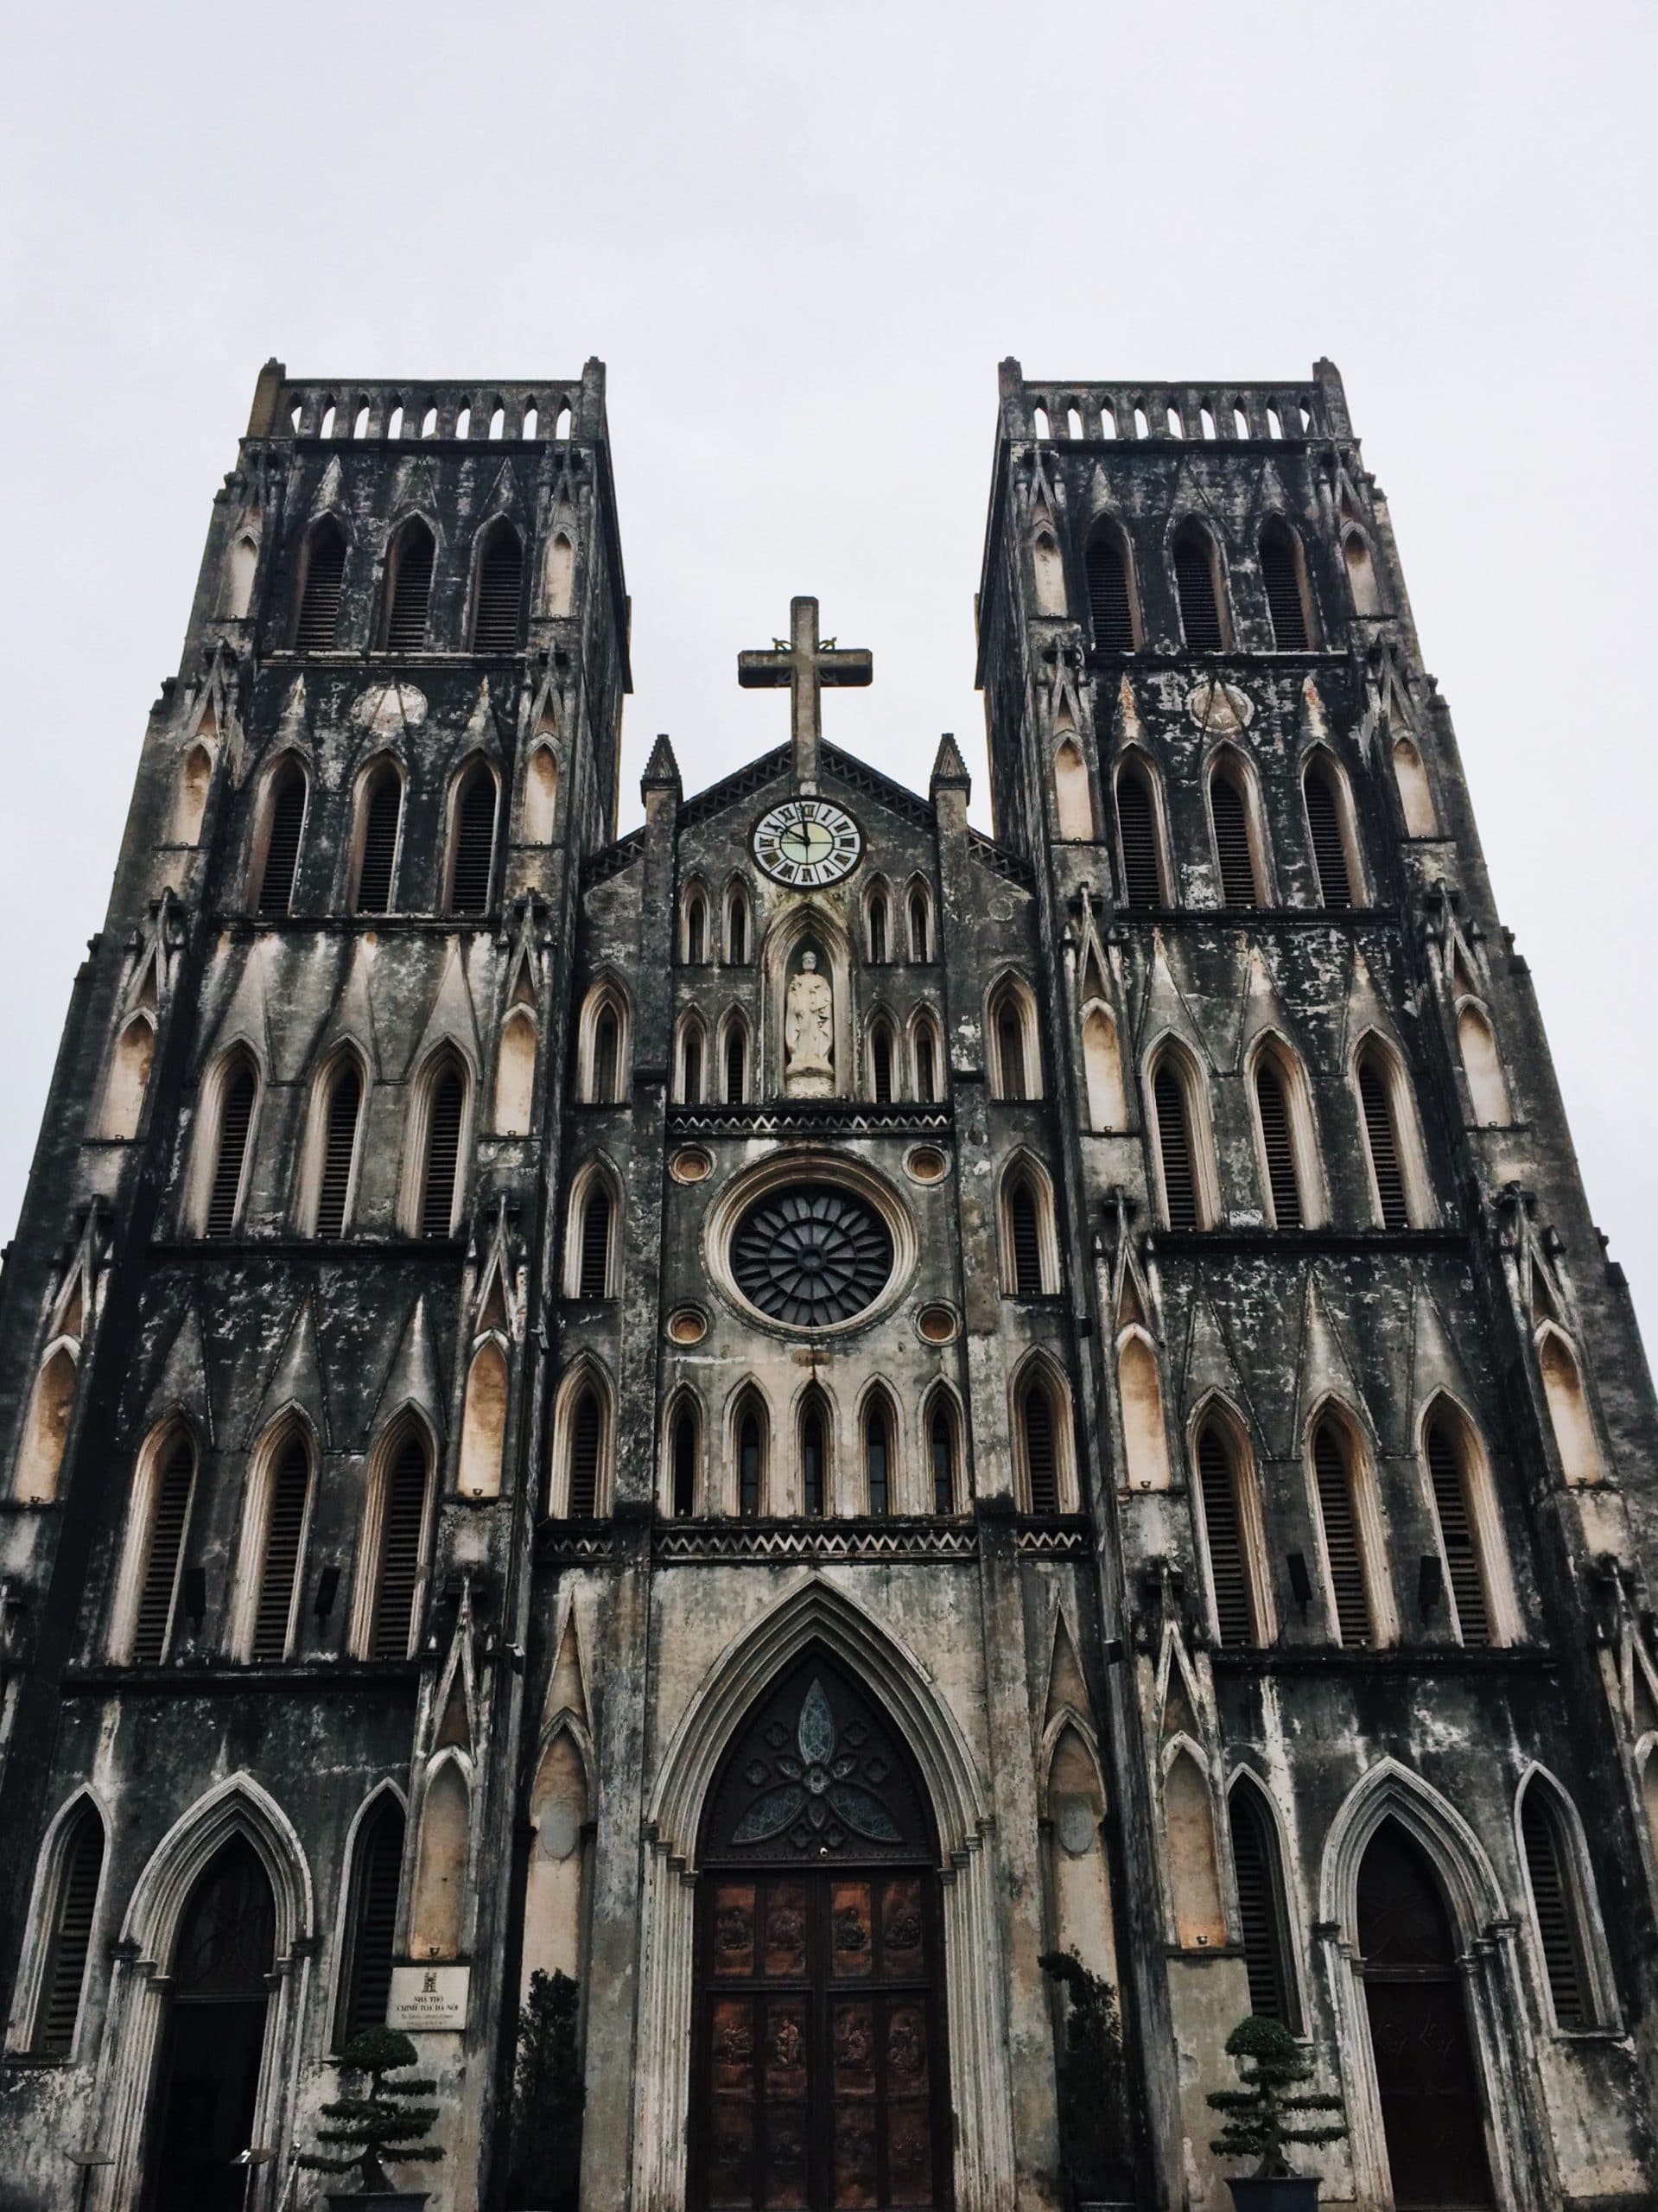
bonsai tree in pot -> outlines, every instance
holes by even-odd
[[[357,2173],[358,2190],[328,2193],[334,2204],[377,2203],[384,2212],[421,2212],[427,2193],[396,2190],[384,2170],[384,2158],[396,2164],[435,2161],[445,2156],[441,2147],[420,2142],[437,2117],[437,2107],[412,2101],[430,2094],[437,2086],[432,2078],[389,2080],[417,2063],[416,2048],[406,2035],[382,2027],[365,2029],[351,2038],[341,2055],[341,2071],[368,2075],[366,2094],[346,2096],[324,2105],[317,2139],[326,2149],[298,2157],[299,2168],[338,2175]]]
[[[1125,2158],[1127,2104],[1121,2034],[1115,1995],[1109,1984],[1084,1967],[1074,1953],[1045,1954],[1039,1961],[1043,1971],[1065,1992],[1067,2002],[1064,2052],[1058,2065],[1058,2100],[1062,2154],[1077,2203],[1080,2208],[1132,2201],[1134,2190]]]
[[[1238,2212],[1312,2212],[1318,2196],[1318,2177],[1295,2174],[1285,2153],[1290,2145],[1317,2145],[1340,2139],[1348,2131],[1340,2120],[1303,2126],[1300,2115],[1340,2110],[1340,2099],[1299,2087],[1313,2077],[1314,2068],[1289,2030],[1280,2020],[1250,2015],[1230,2032],[1224,2049],[1238,2063],[1242,2088],[1210,2092],[1207,2103],[1227,2116],[1225,2127],[1210,2146],[1217,2155],[1259,2158],[1253,2175],[1228,2180]]]

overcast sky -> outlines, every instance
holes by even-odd
[[[623,821],[653,732],[668,730],[692,789],[785,735],[785,699],[735,688],[734,655],[785,630],[791,593],[819,594],[825,630],[875,653],[875,687],[826,702],[828,735],[923,787],[939,731],[956,731],[986,798],[971,623],[1001,356],[1051,378],[1294,378],[1325,353],[1341,366],[1367,460],[1388,493],[1426,653],[1454,713],[1503,915],[1534,966],[1596,1211],[1650,1322],[1658,1323],[1658,1149],[1653,1143],[1653,969],[1642,967],[1655,829],[1651,525],[1658,379],[1653,289],[1655,10],[1617,4],[1135,4],[634,5],[168,6],[18,10],[4,58],[0,497],[6,805],[0,817],[0,984],[10,1027],[0,1108],[0,1236],[15,1220],[74,967],[103,911],[147,708],[176,660],[209,511],[268,354],[300,376],[555,376],[603,357],[634,630]]]

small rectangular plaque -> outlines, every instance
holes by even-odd
[[[455,2031],[465,2027],[468,2003],[470,1968],[467,1965],[424,1965],[414,1964],[393,1966],[386,2020],[387,2027],[402,2031]]]

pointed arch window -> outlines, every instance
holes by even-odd
[[[1001,985],[992,998],[989,1012],[992,1046],[993,1095],[1002,1100],[1020,1101],[1041,1095],[1033,1058],[1034,1010],[1022,985],[1009,979]]]
[[[759,1414],[752,1405],[742,1409],[737,1426],[738,1490],[739,1513],[743,1517],[756,1518],[761,1510],[764,1476],[764,1431]]]
[[[686,965],[702,965],[708,958],[708,911],[706,897],[700,889],[693,889],[687,895],[683,909],[683,955]]]
[[[1096,647],[1102,651],[1128,653],[1137,650],[1138,632],[1131,563],[1126,546],[1110,524],[1097,524],[1089,541],[1086,556],[1087,588]]]
[[[893,1039],[890,1025],[879,1017],[871,1026],[869,1036],[869,1076],[871,1096],[879,1103],[890,1103],[894,1095],[893,1070]]]
[[[1276,1050],[1263,1050],[1256,1058],[1253,1084],[1266,1193],[1272,1225],[1280,1230],[1297,1230],[1307,1225],[1312,1210],[1304,1185],[1305,1172],[1298,1141],[1298,1084]]]
[[[305,652],[333,650],[336,643],[342,602],[347,541],[339,521],[327,515],[314,524],[305,541],[302,565],[302,581],[294,642],[296,651]]]
[[[1017,1407],[1018,1435],[1024,1481],[1025,1509],[1034,1516],[1052,1516],[1063,1510],[1067,1459],[1064,1424],[1068,1416],[1056,1379],[1040,1371],[1029,1376],[1020,1391]]]
[[[220,1074],[218,1085],[215,1144],[206,1208],[206,1234],[211,1237],[229,1237],[237,1227],[244,1194],[251,1132],[257,1095],[257,1077],[251,1060],[245,1054],[236,1054]]]
[[[1521,1802],[1521,1831],[1528,1882],[1540,1958],[1556,2026],[1562,2030],[1581,2030],[1596,2024],[1591,1951],[1572,1840],[1562,1809],[1549,1785],[1534,1775],[1526,1781]]]
[[[826,1408],[820,1395],[810,1392],[802,1408],[800,1427],[801,1499],[803,1513],[810,1517],[821,1517],[827,1510],[828,1464]]]
[[[937,1036],[931,1018],[924,1015],[918,1020],[914,1033],[914,1055],[917,1098],[921,1102],[936,1103],[941,1096],[938,1077],[939,1056]]]
[[[1185,645],[1191,652],[1219,653],[1226,645],[1218,548],[1209,533],[1196,523],[1187,523],[1176,534],[1173,549],[1176,587]]]
[[[1453,1611],[1453,1625],[1464,1645],[1483,1648],[1493,1642],[1491,1611],[1480,1541],[1480,1517],[1465,1440],[1458,1425],[1440,1408],[1427,1421],[1425,1441],[1431,1492]]]
[[[885,892],[877,888],[869,894],[867,912],[867,931],[869,963],[873,965],[886,964],[888,959],[888,906]]]
[[[1202,1425],[1197,1440],[1197,1486],[1202,1507],[1202,1529],[1217,1634],[1223,1648],[1245,1649],[1266,1642],[1254,1552],[1255,1533],[1252,1507],[1238,1446],[1222,1421],[1211,1417]]]
[[[611,1282],[613,1207],[609,1188],[600,1175],[591,1177],[580,1202],[580,1230],[575,1290],[576,1297],[588,1300],[605,1299],[613,1294]]]
[[[929,1459],[931,1484],[931,1510],[935,1515],[948,1516],[957,1511],[956,1457],[956,1427],[947,1403],[942,1397],[936,1399],[928,1425]]]
[[[307,807],[308,784],[305,770],[291,755],[278,766],[267,791],[264,841],[256,907],[261,918],[279,918],[289,913],[291,907]]]
[[[893,1508],[893,1427],[890,1408],[884,1396],[877,1391],[866,1406],[863,1425],[867,1507],[871,1516],[886,1516]]]
[[[360,830],[354,908],[361,915],[390,912],[403,813],[403,786],[402,775],[394,762],[384,759],[370,772],[361,788],[359,803]]]
[[[335,2035],[336,2048],[343,2048],[352,2037],[367,2029],[384,2026],[389,2003],[405,1834],[405,1815],[395,1795],[385,1789],[359,1824],[353,1851],[347,1913],[346,1955]]]
[[[581,1033],[581,1091],[586,1103],[601,1104],[619,1102],[625,1044],[622,1006],[612,986],[601,982],[592,988],[584,1005]]]
[[[456,915],[473,916],[486,913],[490,902],[499,789],[490,765],[480,760],[474,761],[463,775],[454,801],[449,908]]]
[[[1316,754],[1308,763],[1303,776],[1304,798],[1322,906],[1334,911],[1345,911],[1354,906],[1356,875],[1345,791],[1331,762]]]
[[[433,531],[417,517],[407,522],[393,542],[388,569],[384,645],[391,652],[418,652],[426,645],[435,550]]]
[[[430,1471],[428,1449],[422,1433],[412,1427],[396,1447],[382,1479],[366,1655],[372,1659],[406,1659],[411,1652],[416,1623],[416,1605],[423,1571]]]
[[[164,1444],[145,1472],[133,1530],[139,1555],[132,1584],[131,1625],[126,1658],[135,1665],[158,1665],[168,1656],[196,1470],[194,1446],[187,1432],[180,1431]]]
[[[1255,1783],[1242,1779],[1232,1787],[1229,1800],[1231,1841],[1251,2012],[1256,2017],[1277,2019],[1299,2034],[1300,2024],[1278,1832]]]
[[[740,886],[734,885],[727,894],[725,931],[725,950],[727,962],[733,965],[746,965],[748,959],[748,904],[746,895]]]
[[[344,1235],[353,1186],[362,1099],[362,1077],[354,1057],[346,1054],[327,1083],[323,1116],[323,1135],[314,1233],[321,1239],[338,1239]]]
[[[67,2059],[73,2056],[79,2018],[105,1851],[105,1827],[95,1807],[85,1799],[59,1835],[48,1894],[49,1921],[29,2049],[41,2057]]]
[[[1378,1642],[1365,1554],[1365,1535],[1357,1491],[1358,1471],[1353,1446],[1331,1418],[1324,1417],[1316,1425],[1312,1439],[1312,1468],[1337,1641],[1344,1648],[1366,1649]]]
[[[467,1103],[467,1079],[456,1059],[445,1054],[428,1080],[425,1145],[419,1212],[419,1234],[424,1237],[446,1238],[453,1235],[458,1194],[461,1143]]]
[[[705,1037],[700,1023],[694,1016],[685,1022],[681,1034],[679,1096],[683,1103],[698,1104],[703,1102],[705,1073]]]
[[[1153,912],[1166,903],[1160,837],[1156,802],[1147,773],[1140,762],[1129,761],[1119,768],[1115,782],[1116,808],[1125,905],[1134,912]]]
[[[911,962],[926,964],[933,957],[931,906],[927,893],[920,885],[912,887],[908,896],[907,907]]]
[[[699,1443],[699,1426],[693,1405],[685,1401],[676,1413],[671,1428],[670,1448],[671,1512],[676,1518],[689,1517],[696,1513]]]
[[[1016,1173],[1010,1179],[1006,1205],[1007,1251],[1005,1285],[1017,1297],[1024,1300],[1040,1297],[1050,1287],[1045,1260],[1045,1196],[1028,1173]]]
[[[1155,1065],[1151,1087],[1164,1213],[1166,1225],[1172,1230],[1195,1230],[1210,1225],[1203,1170],[1206,1162],[1199,1149],[1202,1135],[1195,1096],[1196,1079],[1183,1054],[1172,1048],[1164,1050]]]
[[[283,1661],[289,1655],[301,1593],[302,1554],[311,1494],[311,1457],[304,1435],[296,1431],[290,1434],[266,1477],[267,1486],[257,1537],[257,1558],[249,1654],[255,1662]]]
[[[604,1438],[604,1411],[597,1389],[590,1382],[580,1388],[570,1416],[568,1510],[571,1518],[592,1518],[597,1516]]]
[[[724,1070],[725,1097],[727,1103],[742,1103],[746,1097],[747,1044],[746,1030],[740,1018],[733,1018],[728,1024],[724,1041]]]
[[[1234,760],[1221,757],[1212,769],[1208,785],[1216,856],[1223,903],[1225,907],[1253,912],[1264,903],[1251,831],[1252,798],[1242,772]]]
[[[1263,525],[1259,542],[1260,563],[1276,648],[1281,652],[1307,651],[1312,641],[1312,626],[1303,549],[1297,536],[1281,518],[1273,518]]]
[[[1362,1051],[1356,1069],[1357,1086],[1377,1211],[1382,1228],[1394,1232],[1411,1227],[1411,1212],[1406,1173],[1407,1159],[1400,1109],[1403,1077],[1391,1057],[1373,1043]]]
[[[523,544],[514,527],[503,518],[492,524],[485,534],[479,555],[472,649],[479,656],[512,654],[519,649],[521,630],[523,586]]]

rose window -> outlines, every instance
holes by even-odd
[[[874,1208],[848,1191],[829,1185],[785,1190],[755,1203],[742,1217],[731,1240],[731,1266],[739,1289],[761,1312],[775,1320],[807,1329],[840,1323],[855,1317],[876,1301],[891,1277],[894,1256],[893,1236]]]

